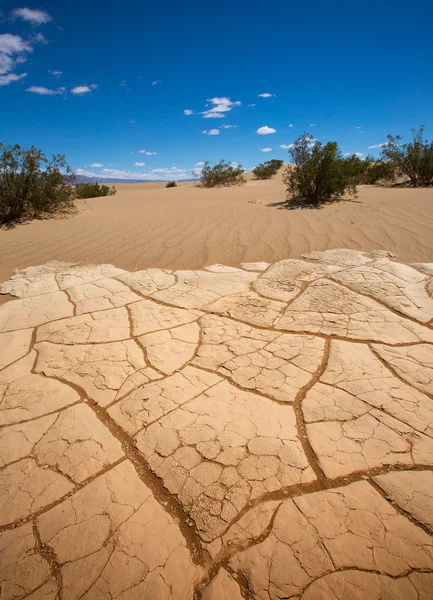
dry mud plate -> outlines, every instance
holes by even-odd
[[[16,298],[0,306],[0,599],[238,600],[242,598],[316,600],[432,600],[433,592],[433,264],[404,265],[393,261],[389,253],[333,250],[273,264],[247,263],[242,270],[214,264],[203,271],[144,270],[132,273],[107,265],[84,266],[52,263],[19,271],[1,288]]]

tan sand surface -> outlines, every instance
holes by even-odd
[[[366,186],[360,187],[358,201],[329,206],[319,210],[287,210],[273,204],[284,201],[285,189],[280,176],[270,181],[250,181],[243,187],[204,190],[184,181],[177,188],[165,189],[165,183],[117,184],[118,195],[79,202],[79,213],[69,218],[36,221],[7,230],[0,230],[0,281],[6,280],[15,269],[44,263],[51,260],[88,263],[110,263],[124,269],[133,270],[154,267],[174,269],[179,268],[201,268],[214,262],[239,267],[242,262],[261,261],[273,262],[286,258],[298,258],[305,252],[343,247],[363,250],[384,249],[392,251],[399,260],[417,262],[431,260],[433,241],[433,189],[389,189]]]
[[[338,249],[307,254],[302,260],[287,259],[258,270],[212,265],[203,270],[171,271],[153,268],[132,273],[110,265],[75,266],[55,262],[18,271],[0,290],[17,298],[0,307],[0,584],[2,600],[103,600],[279,600],[432,600],[433,580],[433,263],[404,264],[393,260],[388,253]]]

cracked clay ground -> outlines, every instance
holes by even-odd
[[[395,262],[389,253],[332,250],[274,264],[248,263],[242,269],[213,265],[202,271],[145,270],[131,273],[108,265],[84,266],[52,263],[19,271],[1,287],[3,293],[18,297],[0,306],[0,598],[6,600],[23,598],[34,600],[239,600],[246,598],[261,600],[432,600],[433,585],[433,264],[406,265]]]

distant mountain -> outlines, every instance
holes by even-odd
[[[95,183],[95,182],[107,184],[121,184],[150,183],[160,182],[163,183],[168,181],[164,180],[128,179],[122,179],[99,177],[90,177],[79,175],[76,179],[76,183]],[[183,179],[179,181],[184,181],[188,182],[197,181],[197,179]]]

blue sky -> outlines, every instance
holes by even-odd
[[[378,153],[376,146],[385,141],[387,132],[410,137],[410,128],[425,123],[429,139],[433,138],[433,94],[431,25],[433,14],[432,2],[371,1],[357,2],[309,2],[222,0],[213,4],[194,0],[165,2],[78,0],[74,2],[12,2],[2,0],[0,30],[0,141],[38,146],[48,154],[62,152],[77,172],[125,178],[162,179],[188,179],[198,163],[223,159],[240,163],[248,169],[269,158],[289,159],[286,147],[305,129],[321,141],[338,140],[343,152]]]

